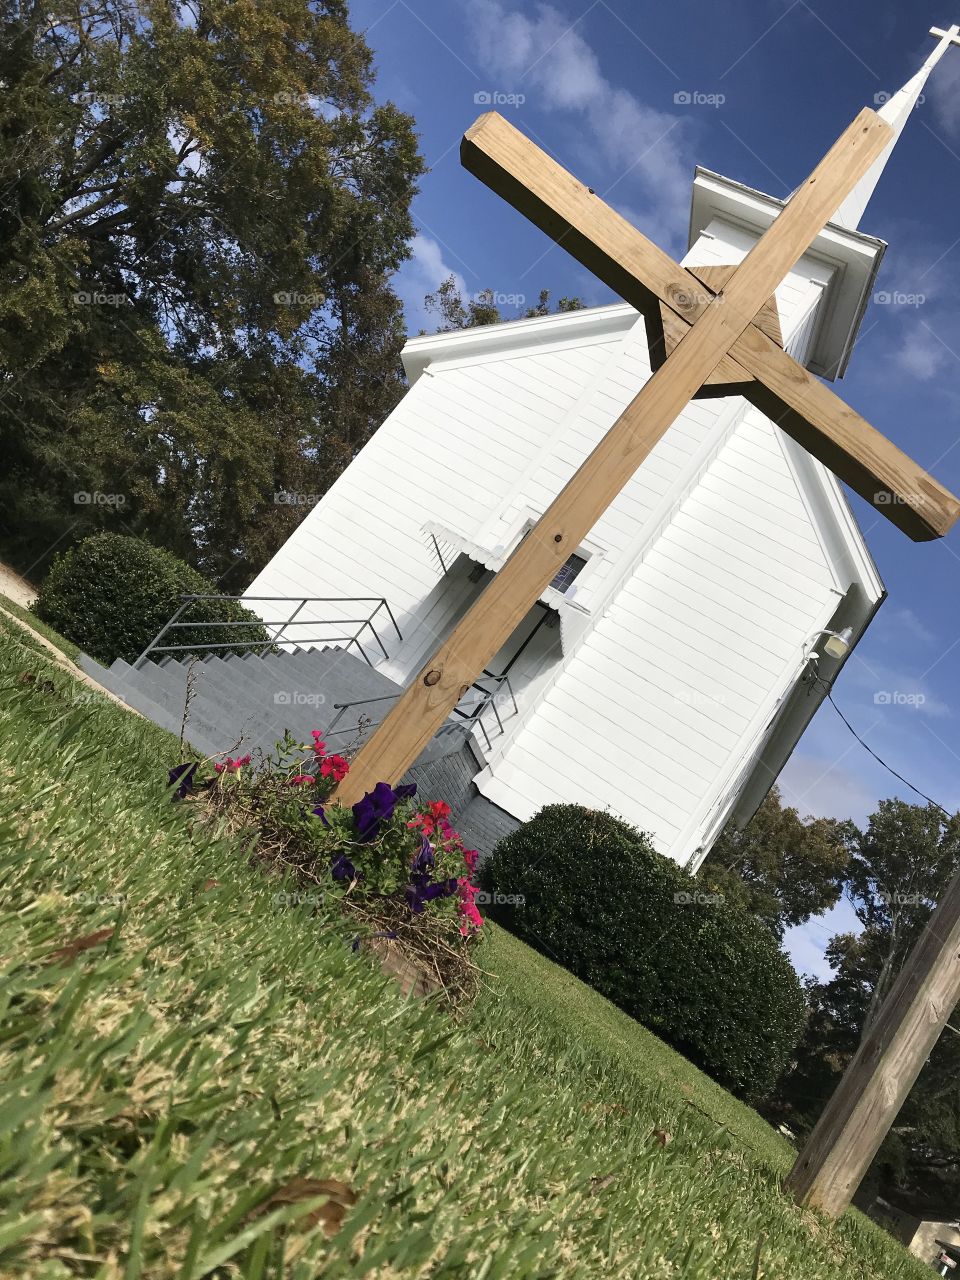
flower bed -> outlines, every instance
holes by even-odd
[[[272,755],[253,762],[249,755],[180,764],[168,772],[174,800],[199,802],[212,814],[223,815],[233,828],[249,828],[256,837],[255,856],[271,873],[291,875],[305,892],[284,895],[294,906],[325,896],[334,896],[350,923],[353,949],[370,946],[407,987],[422,991],[442,989],[453,1004],[469,998],[475,988],[475,969],[467,954],[484,923],[475,903],[478,890],[473,880],[479,854],[466,848],[450,822],[450,806],[442,800],[422,801],[415,785],[379,783],[352,806],[341,806],[331,797],[351,766],[344,756],[329,752],[319,731],[314,730],[312,744],[299,743],[288,733]]]

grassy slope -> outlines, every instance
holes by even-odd
[[[489,945],[484,954],[484,966],[494,977],[477,1011],[492,1016],[505,1000],[561,1037],[574,1038],[586,1046],[594,1062],[601,1062],[640,1090],[660,1090],[723,1127],[775,1171],[788,1171],[797,1152],[754,1111],[594,990],[504,930],[490,924]]]
[[[40,620],[28,609],[15,602],[4,595],[0,593],[0,608],[25,622],[29,626],[42,635],[75,663],[81,652],[79,648],[45,623]]]
[[[236,841],[192,828],[189,807],[166,803],[159,777],[175,750],[172,739],[106,702],[73,707],[67,678],[0,621],[0,885],[0,1275],[29,1275],[31,1280],[315,1276],[547,1277],[751,1277],[760,1240],[760,1275],[918,1280],[930,1273],[879,1232],[852,1215],[833,1227],[789,1204],[777,1187],[785,1153],[756,1117],[589,991],[504,934],[494,932],[483,952],[492,988],[459,1027],[425,1004],[407,1004],[362,955],[354,955],[335,915],[279,905],[276,884],[251,868]],[[318,1200],[256,1208],[295,1178],[335,1178],[355,1188],[359,1200],[330,1240],[303,1216]],[[66,942],[112,926],[116,934],[67,961],[51,963],[51,953]],[[55,693],[19,682],[25,667],[54,680]],[[664,1147],[652,1129],[672,1135]]]

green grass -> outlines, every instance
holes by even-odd
[[[343,919],[324,903],[291,908],[277,900],[282,886],[250,866],[247,849],[166,800],[162,776],[176,749],[173,739],[103,700],[76,706],[70,680],[0,620],[0,1200],[0,1275],[43,1280],[170,1280],[420,1276],[489,1280],[560,1276],[703,1280],[788,1276],[814,1280],[922,1280],[930,1272],[855,1214],[833,1225],[795,1207],[779,1188],[789,1151],[756,1116],[569,976],[495,929],[481,951],[489,985],[474,1011],[458,1024],[427,1003],[406,1002],[363,954],[353,954]],[[281,1193],[296,1179],[334,1179],[352,1188],[357,1200],[330,1239],[308,1216],[323,1196],[298,1201]],[[114,933],[70,957],[56,950],[109,929]],[[44,678],[24,686],[25,667]]]
[[[539,1021],[543,1030],[558,1038],[575,1038],[588,1049],[591,1059],[632,1083],[637,1090],[664,1089],[671,1097],[671,1111],[677,1099],[716,1123],[777,1171],[788,1171],[797,1152],[750,1107],[736,1098],[687,1060],[591,988],[502,929],[492,925],[483,964],[494,976],[478,1006],[478,1012],[493,1015],[507,1001],[526,1019]]]
[[[48,640],[73,662],[77,661],[81,650],[75,645],[45,623],[39,620],[31,611],[0,593],[0,606],[8,613],[21,620]]]

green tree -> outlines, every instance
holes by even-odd
[[[350,27],[346,0],[196,0],[76,0],[59,9],[26,2],[7,6],[0,34],[0,185],[0,443],[7,465],[0,487],[0,550],[23,568],[99,527],[144,533],[224,582],[244,584],[302,516],[303,509],[273,501],[278,490],[321,494],[402,394],[403,315],[390,278],[409,253],[411,199],[423,168],[411,119],[389,104],[374,103],[371,50]]]
[[[439,323],[435,332],[444,333],[478,326],[496,324],[508,319],[523,318],[533,318],[550,314],[550,290],[541,290],[537,304],[516,317],[504,316],[496,302],[496,296],[491,288],[483,290],[472,297],[464,297],[457,285],[455,276],[451,274],[438,287],[436,292],[425,295],[424,308],[438,317]],[[584,305],[581,299],[564,297],[558,301],[556,312],[561,313],[582,309]]]
[[[851,822],[825,818],[801,818],[796,808],[783,806],[778,786],[773,786],[750,823],[742,830],[728,823],[702,865],[698,875],[711,892],[721,892],[733,904],[758,916],[781,938],[786,928],[797,925],[837,904],[847,875],[850,851],[858,834]]]
[[[541,290],[536,304],[523,313],[525,318],[533,318],[550,314],[550,300],[551,294],[549,290]],[[559,313],[571,312],[583,309],[585,304],[579,297],[564,297],[559,298],[555,311]]]

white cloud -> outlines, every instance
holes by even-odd
[[[437,241],[420,232],[415,237],[412,243],[413,255],[400,269],[394,281],[394,287],[404,306],[408,334],[414,336],[422,329],[430,331],[436,328],[437,318],[426,311],[423,305],[425,295],[434,292],[443,280],[453,274],[459,291],[466,293],[465,279],[445,260],[442,247]]]
[[[949,358],[950,353],[929,328],[912,326],[900,348],[894,353],[894,364],[899,370],[920,381],[929,381],[939,373]]]
[[[649,216],[659,228],[669,229],[669,239],[676,239],[683,229],[682,224],[689,197],[692,167],[680,147],[685,122],[681,116],[645,104],[630,92],[613,84],[602,73],[597,55],[579,31],[556,9],[546,4],[528,12],[510,8],[505,0],[469,0],[467,14],[478,57],[486,73],[498,81],[489,88],[504,93],[525,93],[528,104],[547,111],[561,111],[582,116],[589,131],[580,148],[584,160],[602,161],[607,171],[608,189],[622,181],[639,185],[650,204]]]
[[[837,737],[838,755],[831,759],[798,752],[791,757],[778,781],[784,803],[797,809],[802,816],[814,815],[842,819],[851,818],[859,824],[876,808],[879,793],[857,770],[860,756],[846,752],[846,743]],[[854,753],[863,753],[851,737]]]
[[[844,672],[841,690],[846,690],[851,698],[860,695],[859,702],[863,704],[862,694],[866,694],[866,708],[872,716],[880,717],[880,728],[886,728],[891,717],[900,716],[899,727],[909,723],[909,717],[919,714],[936,718],[951,715],[950,707],[938,697],[923,676],[873,658],[868,662],[855,655]],[[933,638],[909,610],[902,610],[900,619],[901,637],[906,634],[923,641],[928,644]],[[918,659],[918,667],[927,666],[926,658]],[[907,619],[913,619],[912,631]]]
[[[888,630],[926,645],[934,643],[937,638],[935,634],[927,628],[912,609],[905,607],[898,608],[885,608],[881,615],[881,631],[885,634]]]

